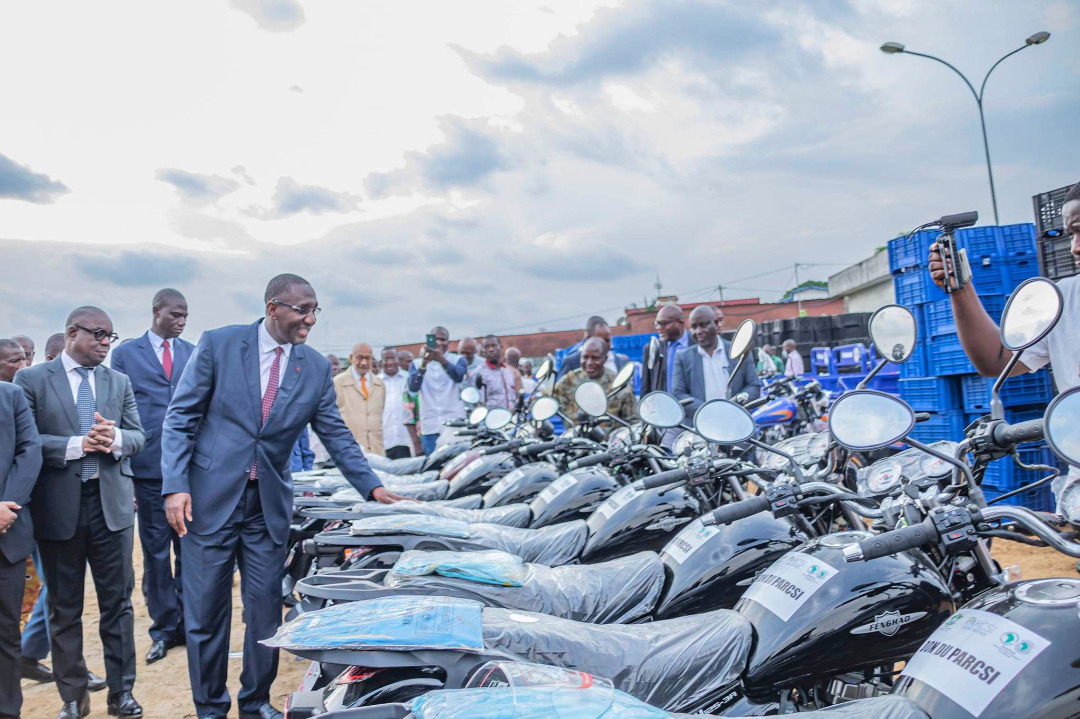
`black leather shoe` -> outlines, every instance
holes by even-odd
[[[92,672],[88,670],[88,691],[93,692],[101,691],[106,688],[107,684],[106,680]]]
[[[90,703],[88,694],[84,694],[79,700],[75,701],[65,702],[61,710],[57,716],[57,719],[80,719],[89,715],[90,711]]]
[[[283,713],[275,708],[268,702],[260,706],[256,712],[251,712],[239,711],[239,719],[284,719]]]
[[[52,671],[46,666],[39,661],[28,657],[21,657],[21,678],[38,682],[50,682],[54,681],[54,676]]]
[[[159,640],[153,642],[146,655],[146,663],[151,664],[160,660],[166,657],[169,647],[169,646],[165,641]]]
[[[108,697],[107,707],[109,716],[130,717],[141,717],[143,713],[142,708],[134,698],[130,691],[123,691],[125,692],[111,693]]]

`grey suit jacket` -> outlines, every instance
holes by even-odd
[[[26,393],[42,443],[43,466],[31,496],[31,505],[35,534],[38,539],[63,541],[72,538],[77,527],[81,497],[81,481],[82,459],[65,460],[69,437],[81,435],[75,402],[60,356],[49,362],[20,370],[13,379]],[[97,411],[106,419],[113,420],[123,433],[122,456],[118,461],[112,454],[99,454],[100,495],[104,516],[110,530],[117,531],[134,525],[134,499],[129,458],[140,451],[144,443],[144,436],[132,387],[127,376],[101,365],[94,370]]]
[[[678,400],[690,399],[685,406],[687,421],[691,422],[696,411],[705,402],[705,385],[702,359],[698,351],[698,347],[694,345],[678,352],[675,357],[675,367],[673,377],[673,387],[669,390]],[[728,399],[742,392],[748,393],[750,401],[760,396],[761,384],[751,355],[747,357],[736,375],[729,378]],[[730,358],[730,342],[721,339],[727,352]]]
[[[13,501],[23,508],[17,511],[17,519],[4,535],[0,535],[0,550],[10,563],[14,563],[24,559],[32,552],[34,544],[32,518],[28,507],[31,493],[41,468],[41,442],[25,395],[19,387],[7,382],[0,382],[0,501]]]

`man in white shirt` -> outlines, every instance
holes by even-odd
[[[685,402],[687,420],[691,421],[698,408],[707,401],[744,395],[743,401],[755,399],[760,395],[760,382],[753,362],[744,362],[734,377],[730,375],[735,365],[730,359],[730,344],[720,338],[716,315],[711,307],[701,304],[690,313],[690,330],[697,344],[676,353],[671,393],[678,399]]]
[[[396,459],[409,457],[412,443],[405,421],[404,394],[407,388],[407,377],[400,371],[396,349],[387,348],[382,351],[383,380],[386,396],[383,413],[383,440],[386,456],[391,459]]]
[[[796,342],[792,339],[784,340],[782,347],[786,357],[785,376],[790,377],[799,377],[805,373],[805,368],[803,359],[797,348]]]
[[[438,437],[446,421],[463,418],[465,414],[464,406],[459,397],[460,385],[465,379],[467,372],[467,364],[464,358],[449,351],[449,334],[446,328],[437,326],[428,333],[435,337],[436,348],[422,348],[422,358],[414,361],[409,369],[408,388],[410,392],[419,393],[420,405],[421,445],[426,456],[435,450]]]

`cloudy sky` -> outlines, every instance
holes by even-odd
[[[0,336],[26,331],[44,340],[77,304],[106,307],[123,337],[144,331],[154,290],[174,285],[190,298],[190,333],[258,317],[265,281],[276,272],[293,271],[313,281],[324,309],[311,344],[333,352],[362,339],[381,344],[418,340],[436,322],[455,334],[576,327],[595,311],[617,320],[623,306],[644,300],[659,275],[665,291],[692,301],[718,295],[774,297],[790,284],[792,263],[814,263],[800,277],[822,279],[909,228],[945,213],[975,209],[992,222],[976,105],[958,77],[929,60],[877,51],[887,39],[948,59],[978,83],[991,63],[1041,29],[1053,38],[1004,62],[989,81],[985,105],[1003,224],[1032,221],[1031,195],[1079,180],[1080,12],[1075,2],[1048,0],[858,0],[819,2],[632,0],[430,0],[188,0],[182,3],[4,3],[0,18],[0,244],[5,302],[0,307]]]

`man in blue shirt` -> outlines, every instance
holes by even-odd
[[[661,307],[654,322],[654,327],[658,330],[660,341],[657,355],[650,366],[650,346],[645,346],[642,361],[641,393],[642,397],[652,391],[669,391],[673,384],[674,358],[676,353],[696,343],[685,327],[685,316],[683,310],[677,305],[671,304]]]

